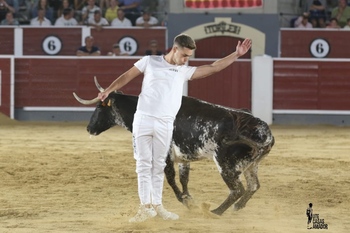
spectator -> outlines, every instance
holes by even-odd
[[[45,9],[46,12],[45,17],[51,21],[52,24],[55,20],[54,17],[54,13],[52,8],[49,5],[47,1],[48,0],[39,0],[36,5],[33,6],[32,11],[32,17],[30,18],[34,18],[38,16],[38,10],[41,9]]]
[[[94,38],[91,36],[87,36],[85,39],[85,46],[82,46],[77,50],[76,55],[79,56],[100,56],[101,53],[98,47],[96,46],[94,46]]]
[[[350,8],[347,4],[347,1],[345,0],[338,0],[338,6],[332,10],[331,18],[336,18],[340,27],[344,27],[346,25],[348,17],[349,19],[350,17]]]
[[[109,0],[99,0],[99,6],[101,10],[102,14],[104,14],[108,8],[109,8],[110,4]]]
[[[135,26],[135,22],[137,18],[141,15],[141,7],[140,5],[142,0],[119,0],[119,7],[124,10],[125,14],[125,17],[129,19],[132,23],[133,26]]]
[[[74,17],[73,19],[74,11],[72,8],[67,8],[63,10],[63,15],[55,21],[55,26],[77,26],[78,24],[77,20]]]
[[[97,9],[98,10],[102,11],[101,10],[98,6],[95,5],[95,0],[87,0],[88,5],[85,6],[82,10],[82,24],[87,24],[88,20],[89,19],[93,19],[94,17],[94,13]]]
[[[149,43],[149,50],[147,50],[145,51],[145,55],[161,55],[164,53],[158,50],[158,44],[156,40],[151,40]]]
[[[8,25],[19,26],[19,24],[18,20],[14,18],[13,14],[10,10],[8,13],[7,11],[6,17],[5,19],[1,21],[1,25]]]
[[[96,10],[94,13],[94,18],[90,19],[88,19],[88,25],[91,26],[95,27],[97,30],[101,30],[103,26],[109,26],[109,24],[107,20],[101,16],[101,12],[100,10]]]
[[[301,28],[299,29],[303,28],[305,29],[309,28],[313,28],[313,26],[309,21],[309,14],[308,12],[304,12],[303,15],[299,16],[294,23],[294,27],[297,28]]]
[[[309,14],[309,19],[314,29],[315,28],[323,28],[327,25],[325,24],[326,20],[326,12],[327,4],[326,0],[308,0],[306,3],[306,12],[310,13]]]
[[[138,17],[136,21],[136,26],[139,26],[147,28],[150,27],[154,26],[158,26],[159,24],[159,20],[150,14],[152,13],[147,10],[145,10],[142,15],[143,16]]]
[[[107,8],[105,15],[105,17],[110,24],[115,18],[117,18],[118,5],[119,4],[117,0],[110,0],[110,4],[109,8]]]
[[[339,25],[337,18],[331,18],[329,23],[326,28],[331,29],[337,29],[341,28]]]
[[[5,1],[8,5],[14,9],[14,16],[16,16],[16,15],[19,11],[19,1],[17,0],[5,0]]]
[[[85,5],[86,1],[87,0],[74,0],[74,9],[77,11],[81,11],[84,7],[86,4]]]
[[[121,9],[123,9],[126,14],[129,13],[131,13],[140,14],[141,12],[140,6],[141,0],[119,0],[119,5]]]
[[[57,11],[57,18],[60,18],[63,14],[63,10],[67,8],[72,8],[72,6],[69,1],[70,0],[63,0]]]
[[[117,12],[117,18],[116,18],[112,21],[111,26],[116,27],[132,27],[132,24],[130,20],[125,17],[125,14],[123,10],[119,8]]]
[[[347,23],[343,28],[347,30],[350,30],[350,17],[347,21]]]
[[[111,52],[107,52],[109,53],[106,55],[111,56],[128,56],[129,54],[125,52],[123,53],[121,52],[120,47],[118,43],[114,44]]]
[[[0,0],[0,22],[1,22],[6,19],[7,15],[8,12],[12,12],[14,15],[15,11],[15,8],[11,7],[5,0]]]
[[[51,26],[52,24],[50,20],[45,17],[46,11],[45,13],[45,9],[39,9],[38,12],[38,16],[32,19],[31,18],[30,25],[33,26]]]

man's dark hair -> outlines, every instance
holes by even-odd
[[[194,40],[189,36],[186,34],[180,34],[174,38],[174,44],[175,44],[183,48],[188,48],[192,50],[196,49],[196,45]]]
[[[63,15],[66,16],[70,14],[71,14],[72,10],[72,8],[67,8],[63,9]]]

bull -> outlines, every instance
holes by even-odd
[[[261,160],[267,156],[274,144],[274,138],[267,123],[252,115],[249,111],[229,108],[214,104],[183,95],[181,107],[175,119],[172,143],[166,159],[166,166],[164,170],[167,181],[173,190],[178,201],[189,207],[192,199],[188,189],[190,162],[196,161],[207,158],[212,158],[215,162],[220,173],[229,190],[229,195],[218,207],[210,212],[221,216],[230,206],[234,205],[234,211],[244,208],[247,202],[260,187],[258,176],[258,166]],[[73,93],[76,100],[85,105],[98,103],[87,127],[87,131],[92,135],[98,135],[112,127],[118,125],[123,127],[132,133],[132,123],[138,100],[138,96],[127,95],[117,92],[112,92],[103,102],[96,98],[89,100],[82,99]],[[176,183],[174,163],[178,163],[179,173],[179,179],[182,186],[182,192]],[[246,182],[246,189],[240,179],[243,172]],[[95,79],[95,84],[100,91],[104,90]]]

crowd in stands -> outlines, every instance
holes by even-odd
[[[124,27],[138,26],[145,27],[159,26],[160,23],[157,17],[157,10],[158,0],[0,0],[0,21],[1,25],[22,25],[45,26],[71,26],[84,25],[96,27],[98,30],[105,26]]]
[[[304,0],[303,9],[303,13],[296,18],[292,20],[292,27],[304,29],[319,28],[342,29],[350,29],[350,2],[347,0]]]

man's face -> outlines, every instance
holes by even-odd
[[[193,52],[194,51],[190,49],[185,47],[183,48],[177,45],[174,46],[176,47],[172,48],[176,50],[174,52],[174,56],[173,60],[176,65],[184,65],[189,59],[191,55],[192,57]]]
[[[45,14],[45,11],[42,9],[41,8],[38,12],[38,16],[40,19],[44,18]]]
[[[86,41],[86,46],[87,48],[91,48],[93,46],[94,40],[93,38],[87,38]]]
[[[99,22],[101,19],[101,14],[94,14],[94,18],[96,22]]]
[[[13,16],[12,13],[8,12],[6,15],[6,20],[8,21],[12,21],[13,20]]]

